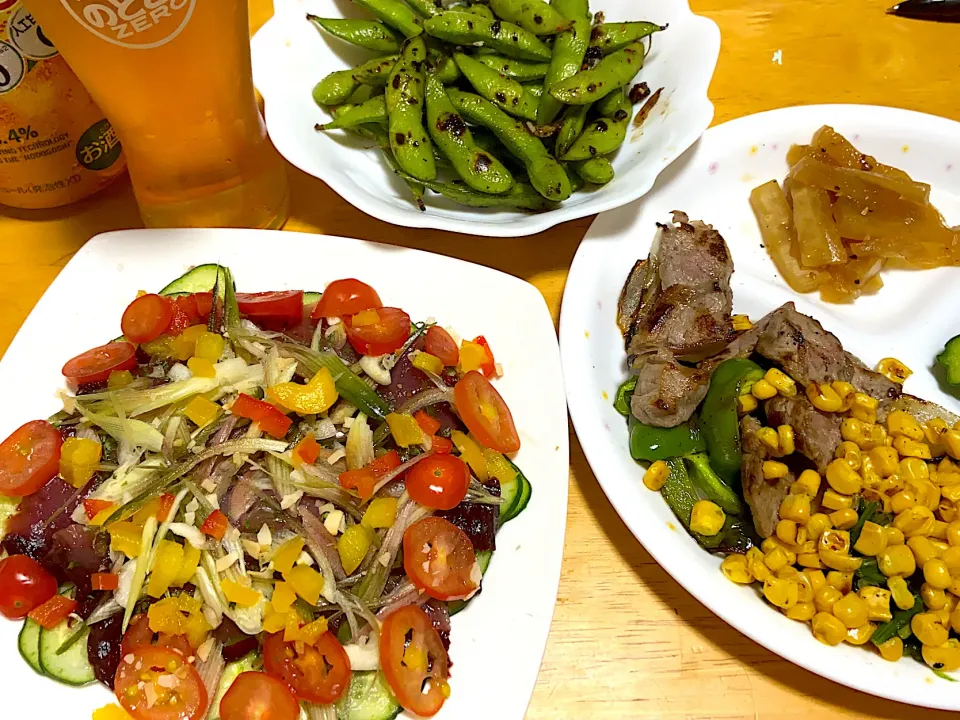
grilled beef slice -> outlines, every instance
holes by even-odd
[[[646,424],[659,427],[674,427],[689,419],[706,394],[709,382],[709,374],[695,368],[689,368],[678,363],[669,351],[660,348],[649,350],[634,358],[632,367],[638,377],[637,385],[631,400],[631,411],[636,418]]]
[[[770,457],[768,450],[764,444],[757,438],[756,433],[762,426],[758,420],[748,415],[741,419],[741,431],[743,450],[741,469],[741,477],[744,497],[751,509],[755,528],[760,537],[767,538],[774,534],[779,518],[779,509],[783,500],[789,493],[789,489],[795,479],[792,472],[777,480],[767,480],[763,477],[762,468],[763,462]]]
[[[765,402],[765,410],[769,426],[790,425],[794,432],[796,450],[814,463],[819,473],[824,474],[829,463],[833,460],[835,451],[842,441],[840,429],[842,419],[838,414],[824,413],[816,409],[805,396],[785,397],[779,395]]]

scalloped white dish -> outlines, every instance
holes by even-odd
[[[530,480],[533,494],[525,512],[503,528],[480,595],[452,620],[451,655],[455,667],[451,681],[452,695],[436,718],[522,719],[536,682],[556,600],[566,519],[569,453],[566,414],[558,347],[552,319],[540,293],[532,285],[504,273],[443,256],[338,237],[253,230],[126,230],[94,237],[74,257],[43,296],[0,361],[0,379],[7,391],[0,415],[0,437],[5,437],[24,422],[59,410],[55,392],[63,386],[62,362],[117,335],[122,311],[141,288],[155,292],[196,264],[217,261],[231,268],[241,290],[320,289],[337,277],[359,277],[376,287],[382,297],[420,319],[431,317],[464,333],[485,335],[504,370],[496,385],[510,406],[523,444],[515,460]],[[102,687],[71,688],[35,674],[17,653],[17,636],[22,624],[0,619],[0,665],[7,690],[1,717],[90,718],[93,709],[111,703],[112,695]],[[437,279],[443,287],[462,288],[462,293],[437,294]],[[496,692],[490,692],[490,668],[496,668]],[[475,290],[484,288],[484,303],[476,303]],[[432,282],[416,283],[417,277],[432,278]]]
[[[633,130],[613,160],[618,175],[607,187],[578,192],[557,209],[539,214],[463,208],[434,194],[428,195],[426,212],[420,212],[411,201],[407,187],[388,169],[380,153],[363,141],[338,132],[317,133],[314,124],[329,121],[330,116],[315,104],[310,93],[317,82],[328,73],[355,66],[373,55],[321,33],[304,17],[308,13],[330,18],[363,16],[362,11],[344,0],[275,0],[275,15],[255,36],[252,43],[254,80],[265,101],[267,127],[274,145],[294,166],[322,180],[354,206],[373,217],[401,226],[438,229],[482,236],[509,237],[532,235],[561,223],[623,206],[648,192],[658,175],[699,137],[713,119],[713,107],[706,95],[718,58],[721,35],[712,20],[692,14],[685,0],[598,0],[591,5],[592,12],[604,11],[609,22],[645,19],[671,26],[655,37],[652,52],[638,78],[653,89],[664,88],[662,97],[641,129]]]
[[[960,124],[942,118],[884,107],[831,105],[788,108],[742,118],[707,130],[700,142],[667,171],[643,201],[601,216],[593,225],[572,263],[563,302],[560,336],[570,412],[585,454],[608,498],[639,541],[678,582],[726,622],[782,657],[826,678],[873,695],[925,707],[960,710],[958,685],[935,677],[928,668],[910,659],[890,664],[867,650],[847,645],[829,648],[815,640],[808,625],[791,621],[771,607],[753,588],[734,585],[719,572],[720,559],[705,552],[683,530],[661,497],[647,490],[641,482],[643,470],[629,455],[626,423],[611,405],[617,386],[627,377],[624,345],[615,321],[618,296],[633,262],[648,255],[658,222],[668,222],[674,209],[713,225],[729,243],[735,267],[732,282],[735,312],[758,318],[787,301],[795,301],[799,311],[818,319],[844,346],[871,366],[885,356],[897,356],[916,372],[906,383],[906,391],[960,412],[960,401],[942,392],[929,369],[945,341],[960,331],[954,308],[960,299],[960,269],[949,268],[920,272],[888,271],[883,274],[885,288],[848,306],[823,304],[817,295],[797,295],[781,280],[761,243],[760,233],[748,202],[750,190],[769,179],[783,180],[787,173],[786,152],[792,143],[808,143],[819,126],[830,124],[862,150],[934,187],[930,198],[951,225],[960,222]]]

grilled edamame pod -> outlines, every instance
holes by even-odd
[[[427,188],[455,202],[469,207],[488,208],[503,208],[518,209],[539,212],[548,211],[556,208],[557,204],[546,199],[529,184],[519,182],[514,184],[513,188],[507,193],[500,195],[490,195],[473,191],[461,182],[443,183],[434,181],[421,183]]]
[[[634,43],[603,58],[594,69],[582,71],[571,77],[552,86],[549,91],[553,97],[563,103],[571,105],[581,105],[593,103],[630,83],[643,66],[644,49],[641,43]]]
[[[562,156],[563,161],[581,161],[610,154],[618,149],[624,143],[632,114],[632,106],[629,101],[626,89],[622,88],[618,93],[616,108],[611,115],[601,117],[588,124],[583,133]],[[607,106],[603,108],[609,112],[614,103],[604,102],[597,107]]]
[[[395,53],[399,51],[401,42],[391,30],[380,22],[356,19],[327,19],[308,14],[306,18],[319,28],[332,35],[346,42],[375,52],[388,53]]]
[[[606,23],[595,26],[592,30],[590,42],[590,47],[598,47],[604,55],[620,50],[635,42],[651,35],[656,32],[665,30],[667,26],[661,26],[650,22],[643,21],[639,22]]]
[[[489,0],[490,7],[494,14],[502,19],[515,24],[537,35],[550,35],[562,32],[570,28],[573,23],[554,7],[541,0]]]
[[[508,192],[514,184],[513,177],[498,159],[480,148],[475,143],[470,130],[451,102],[442,83],[432,75],[426,77],[426,107],[427,127],[436,145],[449,160],[457,174],[470,189],[489,194],[502,194]]]
[[[451,43],[462,45],[474,45],[480,43],[487,45],[503,54],[520,59],[538,61],[549,61],[552,54],[550,48],[535,35],[514,24],[497,20],[491,20],[471,13],[448,11],[432,17],[424,22],[424,29],[429,35]]]
[[[326,124],[316,126],[317,130],[325,131],[337,129],[346,129],[373,123],[386,125],[388,118],[385,95],[381,95],[356,105],[342,106],[334,112],[334,121]]]
[[[427,18],[437,14],[443,10],[442,3],[438,0],[405,0],[410,7],[422,17]]]
[[[554,121],[563,108],[563,104],[549,94],[549,89],[560,82],[574,76],[580,71],[589,43],[591,24],[588,0],[553,0],[553,7],[565,16],[569,18],[572,24],[570,28],[558,35],[555,41],[551,61],[544,79],[544,88],[548,91],[541,96],[536,121],[542,126]]]
[[[313,99],[320,106],[338,105],[346,102],[361,84],[353,78],[354,70],[343,70],[331,73],[317,83],[313,90]]]
[[[455,108],[470,121],[490,129],[507,148],[525,164],[531,183],[538,192],[551,201],[558,202],[565,200],[572,194],[572,188],[568,177],[561,164],[549,154],[541,141],[529,133],[522,122],[510,117],[495,105],[480,96],[450,89],[448,95]]]
[[[442,50],[432,48],[428,46],[428,57],[426,71],[434,74],[441,83],[445,85],[450,85],[456,83],[462,76],[461,71],[450,54]]]
[[[454,57],[455,62],[477,93],[509,114],[531,121],[536,120],[538,100],[532,95],[518,82],[503,76],[479,61],[462,53],[457,53]]]
[[[555,153],[557,157],[562,157],[583,132],[588,112],[591,106],[587,105],[568,106],[563,114],[561,127],[557,135]]]
[[[436,176],[436,165],[433,153],[433,147],[423,123],[424,107],[424,62],[426,58],[426,48],[423,38],[417,37],[407,41],[401,51],[401,58],[390,75],[386,88],[386,104],[388,116],[390,146],[398,163],[406,172],[419,180],[434,180]]]
[[[409,7],[400,0],[353,0],[356,4],[366,9],[387,25],[398,30],[408,38],[415,37],[423,33],[422,21]]]
[[[395,54],[373,59],[362,64],[353,69],[352,76],[355,82],[376,87],[384,86],[386,83],[391,71],[399,60],[399,55]]]
[[[500,74],[520,82],[527,82],[539,80],[545,77],[549,67],[549,63],[537,62],[528,62],[493,54],[473,56],[475,60],[482,63]]]
[[[608,158],[604,157],[597,157],[586,160],[573,163],[573,167],[576,173],[584,180],[589,183],[596,185],[603,185],[607,184],[613,180],[615,176],[615,172],[612,164]]]
[[[463,8],[457,8],[457,12],[465,12],[478,15],[493,21],[497,19],[493,12],[488,6],[481,3],[475,3]]]

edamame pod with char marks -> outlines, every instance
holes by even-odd
[[[544,78],[548,71],[549,63],[537,62],[528,62],[493,54],[479,54],[472,57],[478,61],[500,74],[520,82],[530,82]]]
[[[488,19],[492,21],[496,20],[496,17],[493,12],[488,6],[481,3],[477,3],[464,7],[457,8],[457,12],[465,12],[477,15]]]
[[[586,119],[591,106],[587,105],[567,107],[563,114],[561,126],[557,136],[555,151],[556,156],[562,157],[582,133],[586,124]]]
[[[632,106],[629,101],[626,89],[622,88],[614,98],[618,101],[615,103],[603,101],[597,105],[609,114],[608,116],[601,112],[601,117],[589,123],[583,133],[561,157],[565,161],[581,161],[610,154],[617,150],[624,143],[632,115]]]
[[[547,92],[542,95],[538,105],[537,122],[542,126],[554,121],[563,108],[563,104],[549,94],[549,90],[556,84],[577,74],[581,69],[589,43],[591,24],[588,0],[554,0],[553,7],[571,20],[571,27],[558,35],[555,41],[551,61],[544,79],[544,88]]]
[[[446,11],[424,21],[424,29],[430,35],[450,43],[466,46],[480,44],[486,45],[503,54],[525,60],[540,61],[549,61],[552,55],[550,48],[535,35],[516,25],[498,20],[493,20],[467,12]]]
[[[620,50],[659,31],[665,30],[668,26],[662,26],[649,22],[643,21],[641,22],[606,23],[592,27],[590,46],[599,48],[604,55]]]
[[[541,0],[489,0],[491,10],[497,17],[517,25],[528,31],[537,35],[553,35],[571,28],[572,22],[554,7]]]
[[[427,127],[436,145],[449,160],[457,174],[470,189],[489,194],[502,194],[508,192],[514,184],[513,177],[498,159],[476,146],[470,130],[451,102],[442,83],[430,74],[426,79],[426,107]]]
[[[419,180],[434,180],[436,176],[436,165],[433,153],[433,147],[423,123],[424,107],[424,62],[426,58],[426,47],[422,38],[418,37],[407,41],[401,51],[401,57],[390,76],[386,88],[386,100],[390,146],[398,163],[403,170]]]
[[[474,191],[461,182],[444,183],[436,182],[424,182],[425,187],[453,201],[465,206],[481,208],[495,208],[518,209],[536,212],[544,212],[556,208],[557,204],[545,198],[529,184],[516,182],[509,192],[501,195],[491,195]]]
[[[388,118],[385,95],[380,95],[357,105],[347,106],[340,106],[334,114],[334,122],[316,126],[318,130],[327,131],[337,129],[345,129],[373,123],[386,123]]]
[[[612,164],[608,158],[604,157],[597,157],[587,160],[573,163],[574,170],[582,179],[589,183],[596,185],[606,185],[614,179],[615,175],[615,171]]]
[[[629,84],[643,67],[644,49],[641,43],[633,43],[628,47],[604,57],[595,68],[582,71],[550,88],[549,92],[556,100],[569,105],[583,105],[597,102],[613,92]]]
[[[415,37],[423,33],[422,20],[405,4],[400,0],[353,0],[356,4],[369,11],[385,24],[398,30],[408,38]]]
[[[427,18],[440,13],[444,9],[440,0],[405,0],[421,17]]]
[[[532,121],[536,120],[537,100],[518,82],[502,75],[475,59],[459,52],[454,57],[455,62],[477,93],[511,115]]]
[[[401,42],[391,30],[380,22],[356,19],[327,19],[308,14],[307,19],[324,31],[346,42],[375,52],[386,53],[395,53],[400,51]]]
[[[361,84],[353,78],[354,70],[343,70],[331,73],[317,83],[313,91],[313,99],[319,105],[323,106],[338,105],[346,102]]]
[[[384,57],[371,60],[361,64],[352,70],[354,82],[375,87],[380,87],[385,85],[392,70],[399,60],[399,55],[389,55]]]

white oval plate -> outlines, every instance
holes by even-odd
[[[642,196],[650,189],[657,176],[698,138],[712,121],[713,107],[706,94],[718,58],[720,39],[718,27],[710,20],[692,14],[685,0],[595,0],[592,11],[604,10],[609,21],[648,19],[671,27],[654,38],[653,51],[638,78],[653,89],[664,87],[663,95],[642,130],[635,130],[615,157],[616,179],[603,189],[579,192],[552,212],[535,214],[464,208],[433,194],[428,195],[426,212],[420,212],[411,201],[408,188],[387,168],[378,149],[341,131],[317,134],[313,125],[329,121],[330,116],[313,102],[311,92],[315,84],[329,72],[351,68],[373,55],[320,32],[304,18],[307,12],[324,17],[370,17],[345,0],[275,0],[275,14],[254,37],[252,48],[254,80],[265,100],[267,126],[273,143],[292,165],[322,180],[356,208],[376,218],[401,226],[438,229],[482,236],[509,237],[532,235],[564,222],[618,207]]]
[[[714,225],[729,243],[735,266],[733,284],[735,311],[756,318],[790,300],[838,336],[846,348],[871,365],[886,356],[898,356],[917,373],[905,385],[910,392],[960,412],[958,400],[941,392],[928,369],[946,340],[960,331],[955,309],[960,301],[960,271],[953,268],[922,272],[886,272],[881,293],[844,306],[823,304],[817,295],[796,295],[778,276],[761,243],[761,236],[747,200],[751,189],[770,179],[783,180],[788,169],[784,154],[792,143],[808,143],[820,125],[829,124],[852,140],[858,148],[933,185],[932,200],[950,223],[960,223],[960,124],[940,118],[891,108],[835,105],[788,108],[742,118],[708,130],[699,143],[669,169],[643,201],[601,216],[593,225],[574,259],[563,300],[560,339],[571,417],[590,464],[610,501],[640,542],[679,583],[729,624],[784,658],[832,680],[878,696],[927,707],[960,710],[960,686],[935,677],[926,667],[911,660],[889,663],[867,650],[846,645],[832,648],[815,641],[807,625],[791,621],[765,603],[753,588],[733,585],[719,572],[719,559],[703,551],[684,531],[660,496],[645,489],[641,482],[643,471],[629,456],[625,421],[610,405],[617,387],[627,376],[623,343],[615,322],[618,295],[634,261],[647,256],[657,221],[666,222],[675,208]]]
[[[437,718],[522,719],[535,684],[556,601],[566,517],[568,477],[568,433],[558,347],[552,319],[541,295],[532,285],[504,273],[443,256],[338,237],[265,231],[212,229],[124,231],[98,236],[86,244],[62,271],[30,315],[0,363],[0,380],[5,394],[0,416],[0,439],[24,422],[59,410],[54,391],[63,385],[60,369],[65,360],[118,334],[121,312],[140,289],[156,291],[194,265],[218,261],[232,268],[240,290],[249,291],[288,289],[320,290],[336,277],[359,277],[375,286],[384,301],[403,307],[414,319],[432,317],[469,337],[484,334],[505,371],[496,384],[513,411],[523,446],[515,459],[534,487],[527,510],[503,529],[480,595],[452,621],[451,657],[455,664],[451,681],[452,695]],[[5,690],[3,717],[90,718],[92,710],[111,701],[111,694],[98,686],[77,691],[36,675],[18,655],[16,639],[21,624],[0,619],[0,664]],[[495,691],[491,691],[491,668],[496,668]]]

